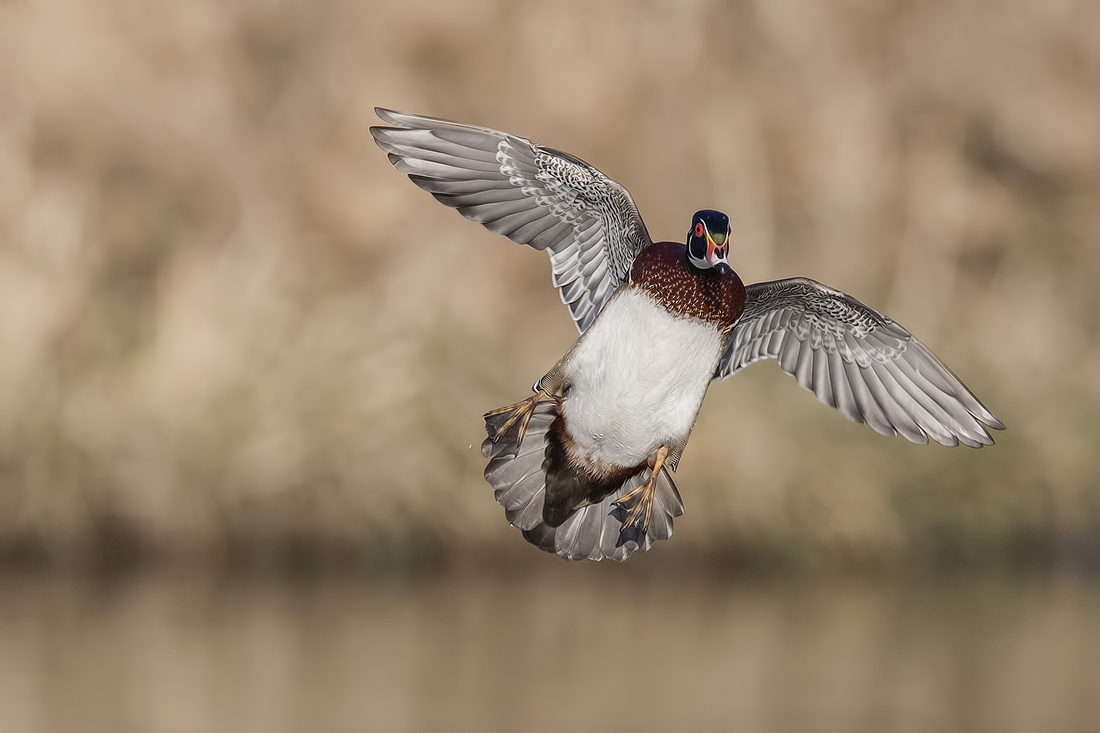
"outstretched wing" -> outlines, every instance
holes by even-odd
[[[379,118],[396,127],[371,127],[370,132],[396,168],[442,203],[458,210],[463,216],[521,244],[548,251],[552,263],[553,281],[581,333],[586,330],[619,284],[626,278],[637,252],[652,242],[628,190],[580,159],[500,131],[433,118],[376,108]]]
[[[748,285],[745,311],[735,327],[715,376],[725,378],[761,359],[778,359],[781,368],[827,405],[838,408],[851,421],[868,424],[880,434],[891,436],[900,433],[912,442],[927,443],[929,437],[943,445],[954,446],[960,443],[976,448],[994,443],[984,426],[1000,430],[1004,426],[935,354],[897,323],[850,296],[804,277]]]

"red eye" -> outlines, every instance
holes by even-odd
[[[702,223],[697,223],[694,230],[694,234],[696,237],[700,237],[704,236],[704,228]]]

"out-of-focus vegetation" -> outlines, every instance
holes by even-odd
[[[655,238],[680,239],[693,210],[711,206],[731,213],[736,239],[731,259],[747,282],[803,274],[842,289],[889,313],[936,350],[1006,424],[997,446],[977,452],[887,440],[822,407],[773,365],[760,365],[712,389],[677,478],[688,509],[662,553],[852,561],[1100,563],[1100,5],[1089,2],[618,2],[373,1],[144,3],[10,0],[0,6],[0,554],[7,562],[127,563],[151,553],[256,563],[405,563],[427,557],[536,553],[508,526],[481,476],[481,412],[519,398],[576,337],[542,257],[486,232],[440,206],[392,169],[367,132],[377,104],[502,128],[584,157],[630,188]]]

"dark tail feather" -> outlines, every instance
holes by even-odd
[[[669,539],[673,533],[673,519],[683,514],[682,500],[667,469],[662,468],[655,490],[653,513],[649,527],[640,543],[632,538],[619,546],[622,510],[612,506],[618,498],[641,484],[649,475],[651,469],[645,468],[629,479],[618,489],[598,503],[581,508],[559,527],[552,528],[540,521],[536,526],[523,532],[525,538],[542,549],[555,552],[564,558],[572,560],[588,559],[598,561],[606,558],[622,562],[637,550],[648,551],[656,541]]]
[[[653,513],[648,531],[640,543],[631,539],[618,547],[622,513],[611,505],[619,497],[641,484],[649,476],[650,468],[642,469],[600,502],[579,509],[559,527],[550,527],[542,521],[545,486],[544,462],[547,436],[551,425],[559,413],[556,400],[547,400],[537,404],[531,416],[524,437],[517,443],[485,441],[482,445],[483,454],[490,459],[484,476],[495,490],[496,500],[504,507],[509,523],[520,529],[527,540],[541,549],[571,560],[589,559],[598,561],[607,558],[622,562],[637,549],[648,550],[655,541],[668,539],[673,533],[673,518],[683,514],[683,504],[667,469],[662,469],[656,485]]]

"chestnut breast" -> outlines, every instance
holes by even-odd
[[[631,287],[642,287],[670,312],[683,317],[690,317],[714,323],[721,331],[728,331],[743,313],[746,297],[745,287],[737,274],[732,271],[723,274],[713,269],[701,270],[694,267],[688,261],[685,245],[672,242],[658,242],[645,247],[635,259],[630,275]]]

